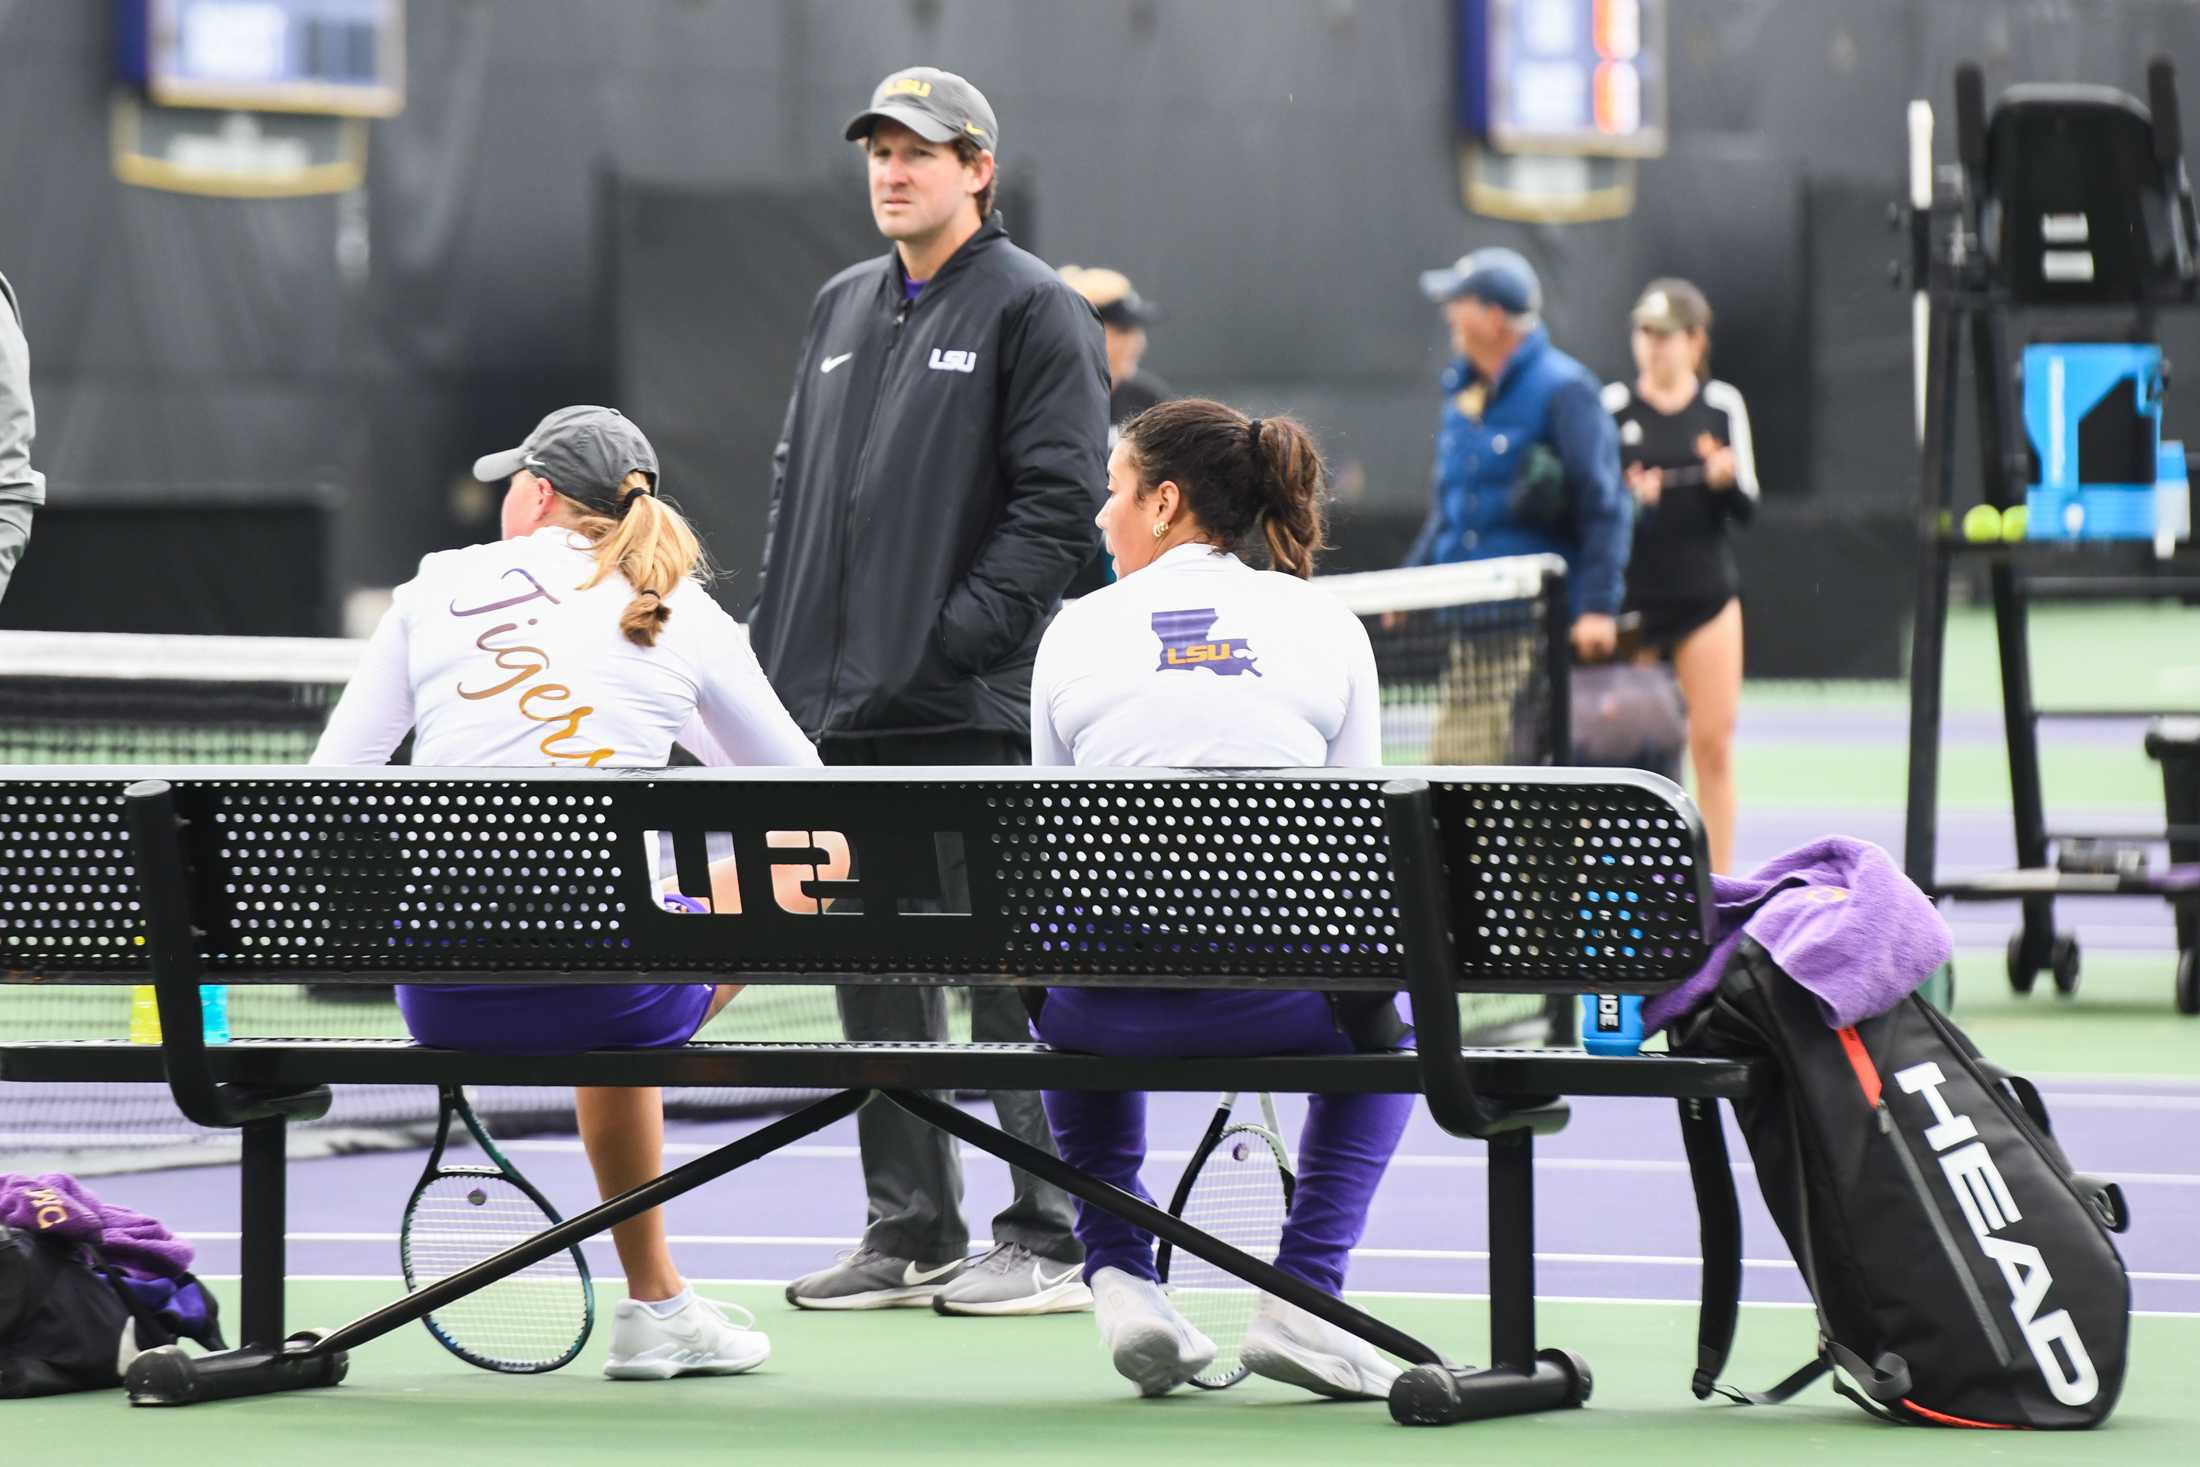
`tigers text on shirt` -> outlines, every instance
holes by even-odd
[[[1377,676],[1367,632],[1355,615],[1315,586],[1283,573],[1258,571],[1208,545],[1188,544],[1172,549],[1138,572],[1066,605],[1046,633],[1037,654],[1032,697],[1033,764],[1091,767],[1376,767],[1382,764]]]
[[[433,766],[502,765],[550,767],[663,766],[675,738],[707,763],[817,765],[818,757],[775,695],[750,650],[745,631],[697,583],[683,582],[664,599],[670,613],[652,648],[629,642],[617,624],[634,591],[616,570],[587,591],[578,589],[594,572],[593,551],[569,530],[551,525],[528,536],[428,555],[414,579],[399,587],[313,755],[314,764],[380,764],[411,729],[416,734],[412,763]]]

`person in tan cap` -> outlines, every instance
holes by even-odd
[[[1147,327],[1161,315],[1158,305],[1142,297],[1125,274],[1113,269],[1071,265],[1063,266],[1060,273],[1069,284],[1096,308],[1106,333],[1106,347],[1111,382],[1110,421],[1117,428],[1141,411],[1179,395],[1168,384],[1141,367],[1148,343]]]
[[[1711,307],[1701,291],[1685,279],[1652,280],[1631,310],[1631,343],[1638,374],[1633,383],[1612,383],[1604,389],[1604,404],[1618,424],[1625,479],[1638,507],[1632,550],[1626,569],[1625,609],[1640,613],[1644,641],[1654,654],[1670,658],[1687,707],[1690,762],[1714,871],[1731,873],[1736,809],[1732,748],[1743,672],[1743,636],[1739,573],[1728,529],[1751,519],[1759,498],[1747,411],[1738,389],[1709,375]]]
[[[1141,367],[1148,342],[1147,326],[1161,315],[1158,306],[1142,297],[1125,274],[1112,269],[1084,267],[1072,264],[1061,267],[1061,276],[1096,309],[1104,328],[1111,385],[1108,444],[1112,453],[1126,423],[1147,409],[1180,396],[1169,384]],[[1105,547],[1077,574],[1065,592],[1065,599],[1085,595],[1115,580],[1115,569]]]

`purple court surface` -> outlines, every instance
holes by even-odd
[[[1696,1214],[1670,1103],[1579,1099],[1570,1128],[1538,1146],[1538,1289],[1544,1297],[1693,1301],[1699,1290]],[[2150,1313],[2200,1314],[2200,1083],[2067,1078],[2044,1087],[2061,1138],[2080,1167],[2122,1183],[2135,1220],[2118,1244],[2134,1277],[2134,1306]],[[853,1241],[864,1210],[852,1120],[674,1203],[668,1216],[677,1256],[691,1278],[777,1282],[807,1271]],[[1488,1290],[1483,1149],[1447,1137],[1419,1114],[1383,1187],[1348,1285],[1358,1291],[1474,1296]],[[290,1270],[293,1275],[396,1277],[398,1214],[425,1157],[404,1151],[297,1161],[290,1167]],[[233,1169],[202,1168],[101,1178],[102,1193],[171,1222],[177,1233],[200,1244],[200,1272],[232,1275],[237,1267],[237,1204]],[[1758,1197],[1739,1136],[1731,1138],[1745,1210],[1745,1298],[1799,1303],[1808,1298]],[[1211,1097],[1155,1096],[1147,1186],[1165,1196],[1212,1107]],[[515,1140],[511,1157],[569,1215],[594,1199],[577,1140]],[[1007,1200],[1007,1170],[992,1158],[965,1152],[969,1217],[982,1240],[988,1217]],[[668,1166],[748,1128],[747,1121],[672,1126]],[[1303,1106],[1295,1097],[1279,1097],[1287,1137],[1295,1137]],[[618,1272],[606,1239],[588,1250],[599,1276]]]

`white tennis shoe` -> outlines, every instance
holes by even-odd
[[[1214,1360],[1217,1346],[1176,1311],[1158,1283],[1106,1266],[1096,1271],[1090,1282],[1101,1340],[1117,1371],[1136,1386],[1142,1396],[1158,1397],[1185,1383]]]
[[[754,1327],[755,1317],[740,1306],[694,1297],[672,1315],[661,1317],[634,1299],[621,1300],[614,1311],[611,1351],[602,1371],[606,1377],[619,1380],[662,1380],[684,1375],[727,1375],[745,1372],[764,1362],[770,1355],[769,1336]],[[738,1324],[728,1314],[739,1314]]]
[[[1265,1294],[1240,1348],[1239,1359],[1254,1374],[1337,1399],[1385,1399],[1403,1368],[1363,1340],[1275,1296]]]

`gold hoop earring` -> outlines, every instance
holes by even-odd
[[[1168,531],[1168,526],[1166,522],[1157,522],[1153,528],[1153,535],[1156,540],[1164,538]]]

